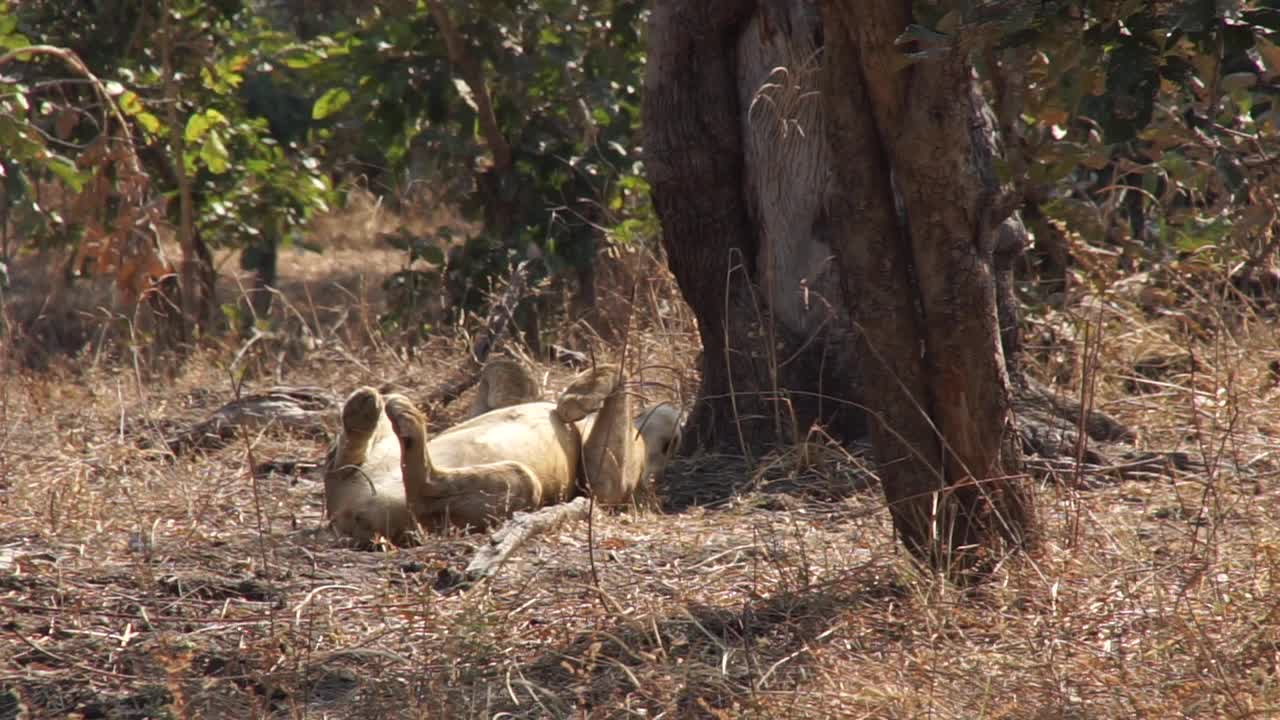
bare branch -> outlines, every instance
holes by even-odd
[[[464,40],[454,24],[447,9],[437,0],[428,0],[427,5],[445,40],[449,59],[458,68],[462,78],[473,94],[479,118],[481,132],[494,159],[494,170],[501,174],[512,165],[512,151],[509,143],[499,127],[481,67],[472,55],[466,51]]]
[[[440,571],[435,589],[445,592],[457,591],[494,576],[511,555],[530,540],[538,536],[555,531],[567,522],[586,519],[590,514],[591,507],[589,497],[580,497],[570,502],[551,506],[529,513],[518,513],[490,537],[489,542],[480,548],[462,573],[448,568]]]

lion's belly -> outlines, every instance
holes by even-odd
[[[548,501],[565,498],[570,494],[577,465],[580,441],[577,429],[560,421],[551,403],[530,403],[522,405],[494,410],[441,433],[428,442],[428,452],[436,467],[453,468],[509,460],[523,463],[532,469],[542,483],[544,498]]]

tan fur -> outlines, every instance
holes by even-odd
[[[645,452],[645,464],[644,473],[660,478],[670,460],[678,449],[680,442],[680,410],[670,403],[661,403],[644,410],[636,417],[634,424],[644,444]]]
[[[541,506],[543,490],[540,480],[527,465],[510,460],[461,466],[456,468],[438,467],[433,464],[427,439],[426,417],[403,395],[386,396],[386,413],[401,444],[401,467],[407,505],[418,522],[430,529],[440,529],[449,525],[465,529],[483,529],[517,511],[535,509]]]
[[[560,502],[571,495],[582,442],[576,426],[559,421],[551,403],[532,403],[501,409],[455,427],[430,439],[425,447],[435,470],[464,470],[512,461],[528,469],[539,485],[536,493],[516,488],[496,493],[492,489],[499,480],[483,481],[484,471],[467,476],[474,484],[473,497],[419,505],[424,515],[418,518],[429,530],[442,527],[431,508],[457,507],[449,521],[481,528],[519,508],[510,506]],[[384,538],[396,544],[411,544],[416,521],[408,508],[401,438],[397,437],[385,400],[373,387],[356,389],[343,408],[343,425],[334,459],[325,477],[326,508],[335,531],[364,545]],[[491,475],[512,479],[511,468],[503,466]],[[464,486],[455,481],[449,488],[461,494]]]
[[[643,474],[645,455],[643,442],[633,427],[630,397],[627,392],[620,372],[616,367],[604,365],[580,373],[561,394],[557,407],[557,414],[566,421],[588,421],[588,414],[595,413],[584,436],[581,470],[584,474],[582,485],[590,490],[597,501],[606,504],[622,504],[630,499]]]
[[[384,409],[383,399],[375,388],[363,387],[353,392],[344,405],[342,416],[343,427],[337,441],[333,460],[325,474],[326,511],[336,532],[362,543],[372,543],[384,538],[396,544],[407,544],[415,527],[404,501],[404,488],[401,474],[399,442]]]
[[[533,373],[520,361],[508,358],[493,358],[483,368],[476,392],[468,417],[472,419],[495,409],[539,401],[542,397],[540,385]]]
[[[425,419],[407,398],[397,395],[381,396],[375,388],[359,388],[349,397],[342,414],[343,426],[332,463],[325,476],[326,508],[336,531],[366,544],[382,537],[398,544],[412,542],[417,521],[430,530],[447,526],[484,528],[514,512],[569,500],[577,486],[587,487],[604,504],[626,503],[645,474],[662,471],[678,432],[678,412],[667,404],[648,410],[632,421],[631,403],[616,367],[602,366],[579,375],[561,395],[559,403],[533,402],[492,410],[427,439]]]

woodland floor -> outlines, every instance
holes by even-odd
[[[966,592],[916,570],[893,540],[882,496],[856,456],[820,444],[796,446],[759,460],[755,472],[710,457],[679,462],[671,483],[709,487],[706,502],[597,514],[591,526],[573,525],[529,544],[488,584],[447,596],[433,590],[438,569],[463,566],[483,536],[435,537],[420,547],[373,552],[347,549],[324,529],[319,478],[252,473],[263,460],[320,457],[329,437],[270,428],[214,450],[171,457],[153,447],[175,428],[200,420],[236,394],[229,366],[236,344],[208,343],[169,377],[91,355],[38,373],[9,367],[0,390],[0,717],[158,718],[715,717],[806,718],[1280,718],[1280,392],[1267,366],[1279,357],[1278,321],[1245,308],[1207,319],[1197,333],[1169,314],[1148,314],[1120,293],[1029,316],[1032,372],[1071,397],[1085,376],[1096,389],[1095,404],[1139,431],[1137,448],[1185,452],[1198,461],[1195,470],[1145,476],[1065,473],[1035,479],[1047,541],[1041,554],[1003,561],[990,582]],[[287,255],[281,273],[289,299],[322,326],[320,347],[293,365],[266,353],[252,361],[245,391],[283,382],[326,387],[340,397],[360,384],[396,383],[425,392],[463,362],[463,340],[436,338],[409,361],[366,320],[377,312],[371,291],[399,256],[357,245],[330,255]],[[693,328],[668,279],[642,299],[629,353],[644,360],[645,393],[679,401],[692,389]],[[1191,353],[1196,362],[1167,367],[1142,387],[1132,383],[1138,359]],[[561,388],[568,369],[546,368],[550,390]]]

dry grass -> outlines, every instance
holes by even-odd
[[[1273,319],[1221,322],[1208,338],[1190,339],[1180,324],[1150,319],[1121,297],[1099,310],[1085,301],[1042,322],[1058,323],[1080,351],[1086,324],[1102,339],[1095,357],[1041,354],[1037,374],[1096,378],[1097,404],[1140,429],[1142,445],[1190,452],[1205,461],[1199,473],[1114,483],[1087,491],[1046,483],[1038,490],[1048,541],[1043,554],[1006,561],[989,584],[965,592],[915,570],[892,539],[886,511],[857,458],[818,443],[780,451],[750,470],[726,458],[682,462],[664,515],[650,509],[597,516],[592,547],[582,526],[534,541],[490,584],[457,596],[432,591],[437,568],[464,565],[479,537],[436,538],[423,547],[376,553],[348,550],[322,530],[320,485],[315,478],[254,477],[249,468],[267,458],[319,456],[326,441],[269,430],[212,453],[170,460],[139,446],[171,426],[201,418],[233,394],[225,350],[208,349],[165,383],[108,364],[38,374],[10,372],[0,389],[0,717],[442,717],[1259,718],[1280,716],[1280,487],[1277,479],[1278,391],[1265,368],[1280,345]],[[441,338],[412,365],[357,324],[292,370],[292,377],[345,393],[358,384],[390,381],[425,390],[462,361],[458,341]],[[690,393],[693,325],[667,280],[637,297],[649,318],[632,336],[634,356],[646,359],[644,393],[656,399]],[[1200,360],[1194,373],[1162,377],[1157,391],[1132,395],[1124,384],[1135,360],[1154,352],[1189,352]],[[313,292],[290,295],[300,307],[359,304],[323,276],[303,278]],[[671,499],[703,482],[705,507]],[[550,386],[559,387],[568,371],[548,368]]]

